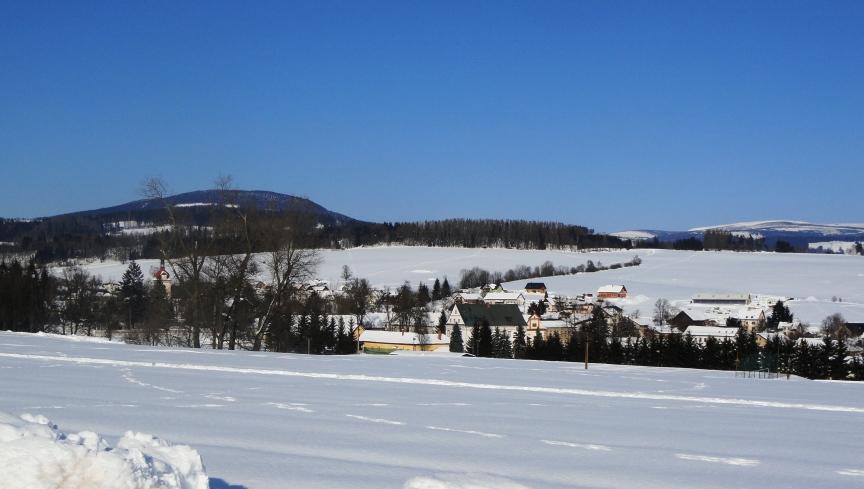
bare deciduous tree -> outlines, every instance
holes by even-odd
[[[671,306],[670,302],[664,298],[660,298],[655,302],[654,309],[653,321],[655,325],[665,324],[677,314],[678,310]]]

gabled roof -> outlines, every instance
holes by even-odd
[[[510,292],[503,291],[499,292],[489,292],[482,298],[486,301],[495,300],[518,300],[523,294],[519,292]]]
[[[764,313],[762,309],[754,308],[741,308],[731,316],[741,320],[758,320],[764,316]]]
[[[528,293],[524,293],[523,295],[522,293],[524,300],[525,298],[526,303],[538,302],[545,301],[546,297],[542,294]]]
[[[546,287],[545,283],[541,282],[530,282],[526,284],[524,288],[527,289],[546,289]]]
[[[455,306],[467,327],[471,327],[476,322],[482,323],[487,320],[491,327],[502,326],[526,326],[527,324],[519,308],[516,304],[458,304]]]
[[[621,293],[627,290],[624,285],[605,285],[598,288],[598,293]]]
[[[704,312],[696,309],[685,308],[679,312],[676,316],[683,314],[689,318],[694,321],[706,321],[710,319]]]
[[[738,332],[738,328],[733,328],[709,326],[699,326],[691,325],[685,330],[684,334],[689,334],[694,337],[709,337],[728,338],[732,338],[736,336]]]

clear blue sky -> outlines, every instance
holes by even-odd
[[[864,222],[864,1],[556,2],[457,1],[331,2],[53,2],[0,0],[0,216],[38,216],[110,205],[138,198],[137,187],[146,176],[161,175],[176,192],[205,188],[220,174],[232,174],[240,188],[272,190],[306,196],[338,212],[369,220],[406,220],[453,217],[542,218],[581,224],[607,231],[635,228],[676,229],[741,220],[781,218],[831,222]]]

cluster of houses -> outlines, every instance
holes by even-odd
[[[741,329],[756,335],[756,343],[763,347],[778,335],[803,341],[821,342],[819,328],[781,322],[776,329],[769,331],[765,329],[770,310],[780,298],[759,296],[743,293],[697,293],[667,321],[656,324],[652,318],[627,316],[618,304],[620,299],[627,299],[629,292],[624,285],[604,285],[595,292],[572,297],[551,295],[543,282],[528,282],[522,290],[505,290],[499,285],[489,285],[476,289],[459,291],[444,302],[447,319],[445,327],[427,335],[408,332],[366,328],[360,338],[360,344],[378,350],[406,350],[425,351],[448,350],[452,330],[457,326],[461,329],[463,340],[467,342],[470,328],[477,323],[486,323],[513,338],[518,328],[523,328],[529,341],[537,335],[545,337],[557,333],[564,342],[599,310],[613,327],[613,333],[620,337],[646,337],[676,334],[690,335],[697,343],[703,344],[711,337],[720,342],[726,339],[734,340]],[[737,326],[727,326],[729,319],[734,319]],[[539,309],[531,304],[543,304]]]
[[[404,350],[425,351],[445,350],[449,348],[450,336],[454,328],[458,326],[463,332],[463,342],[468,340],[468,330],[475,324],[485,324],[506,334],[512,339],[521,326],[529,339],[538,334],[545,336],[557,333],[564,341],[582,324],[589,321],[594,310],[598,308],[612,321],[627,320],[621,308],[608,300],[627,298],[627,288],[621,285],[610,285],[602,287],[594,294],[585,294],[575,297],[551,296],[544,282],[528,282],[522,290],[505,290],[500,285],[492,284],[480,288],[459,291],[444,302],[447,320],[443,329],[437,330],[433,334],[419,335],[401,327],[399,331],[387,331],[364,325],[359,338],[361,345],[368,351]]]
[[[568,297],[551,294],[543,282],[527,282],[522,290],[506,290],[499,284],[490,284],[474,289],[460,290],[437,305],[446,312],[446,325],[442,328],[432,328],[429,334],[412,333],[412,328],[394,324],[380,312],[369,313],[362,324],[356,327],[355,334],[359,344],[366,351],[389,351],[398,350],[427,351],[448,350],[453,329],[458,326],[462,331],[463,340],[468,341],[468,331],[475,324],[488,324],[513,339],[520,326],[529,340],[538,335],[545,337],[557,333],[564,342],[599,310],[621,337],[643,337],[677,334],[690,335],[696,343],[704,344],[710,337],[719,341],[734,339],[741,328],[756,335],[757,344],[764,347],[777,335],[816,342],[821,342],[819,328],[782,322],[772,331],[765,331],[768,312],[780,298],[756,296],[745,293],[697,293],[669,319],[656,325],[653,318],[627,316],[617,302],[628,297],[629,293],[625,285],[613,284],[601,286],[595,292]],[[304,285],[303,290],[330,300],[340,293],[339,289],[331,290],[327,281],[313,280]],[[149,272],[150,280],[161,282],[170,296],[173,279],[162,261],[158,268],[154,267]],[[864,324],[852,324],[852,334],[864,336]],[[430,311],[430,325],[437,321],[437,311]],[[732,318],[739,326],[727,326]]]

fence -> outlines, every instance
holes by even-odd
[[[738,378],[774,379],[780,378],[779,372],[773,372],[767,369],[758,369],[756,370],[735,370],[735,377]]]

